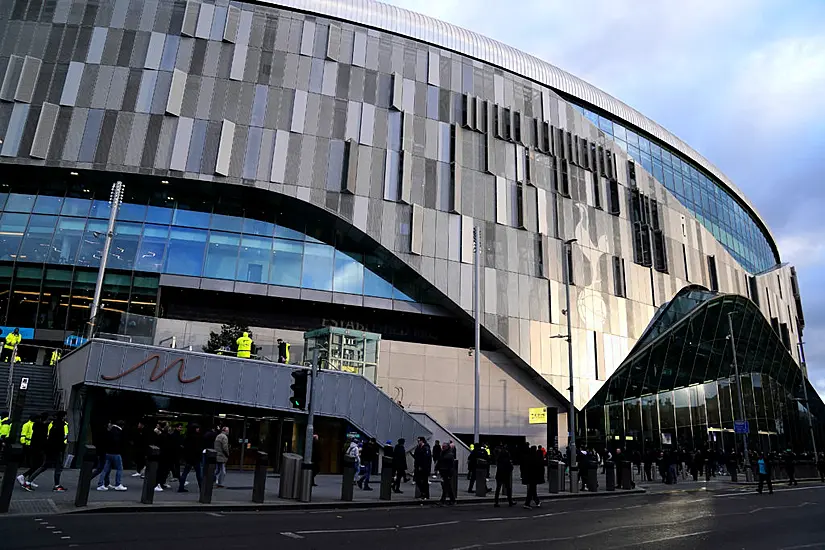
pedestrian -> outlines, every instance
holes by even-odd
[[[187,483],[186,480],[190,471],[194,470],[197,481],[200,489],[202,482],[201,457],[203,453],[202,442],[202,436],[200,432],[200,426],[197,424],[191,424],[188,428],[183,441],[183,455],[184,467],[179,482],[178,492],[189,492],[185,487]]]
[[[123,446],[123,431],[124,421],[119,420],[111,425],[104,440],[104,448],[105,452],[103,469],[99,476],[97,490],[100,491],[106,491],[109,489],[108,480],[111,470],[115,468],[115,483],[114,490],[119,491],[126,491],[127,487],[122,484],[123,466],[122,458]]]
[[[394,479],[392,488],[394,493],[401,494],[400,485],[402,480],[406,474],[406,469],[407,465],[406,461],[405,438],[399,438],[392,452],[392,466],[394,474]]]
[[[11,358],[15,347],[19,344],[22,339],[19,328],[14,328],[13,332],[7,335],[6,335],[0,360],[4,362],[11,362]]]
[[[524,506],[525,509],[532,509],[531,503],[535,502],[536,507],[540,507],[540,502],[537,495],[537,488],[540,479],[543,479],[543,469],[537,446],[531,446],[522,464],[522,483],[527,485],[527,493]]]
[[[513,466],[510,454],[506,447],[502,447],[498,453],[496,465],[497,465],[495,478],[496,482],[495,497],[494,507],[499,507],[499,497],[503,487],[508,500],[509,506],[515,505],[512,495],[512,480]]]
[[[347,447],[345,451],[345,455],[353,459],[354,463],[355,471],[360,473],[360,450],[357,444],[353,438],[350,438]]]
[[[819,452],[817,458],[817,468],[821,478],[821,482],[825,483],[825,453]]]
[[[44,412],[34,419],[30,438],[29,453],[30,460],[27,471],[16,478],[21,487],[26,488],[26,481],[45,462],[45,449],[47,437],[48,425],[48,413]],[[35,483],[30,483],[32,489],[39,486]]]
[[[432,448],[432,457],[434,469],[433,473],[433,477],[437,477],[437,467],[441,452],[441,444],[439,440],[436,440]]]
[[[795,464],[796,456],[790,448],[786,450],[784,458],[784,466],[789,479],[789,485],[794,486],[799,485],[795,477]]]
[[[158,463],[154,492],[161,492],[165,489],[171,489],[171,485],[169,485],[167,479],[171,469],[171,451],[168,425],[164,422],[158,422],[153,432],[153,443],[159,448]]]
[[[357,482],[358,487],[366,491],[373,491],[369,484],[374,463],[378,456],[379,448],[376,439],[373,437],[366,442],[364,444],[361,451],[361,459],[364,469],[364,473]]]
[[[757,463],[759,480],[757,492],[762,495],[763,489],[763,485],[766,481],[769,494],[773,494],[770,472],[770,468],[765,456],[764,453],[759,455],[759,459]]]
[[[46,431],[45,450],[45,459],[42,465],[29,477],[24,480],[24,488],[31,491],[36,485],[32,482],[41,474],[50,468],[54,468],[54,479],[53,492],[66,492],[66,488],[60,484],[60,480],[63,468],[66,447],[68,442],[69,428],[65,419],[66,413],[63,411],[58,411],[55,415],[55,419],[49,423]]]
[[[456,501],[456,496],[453,487],[453,477],[456,473],[454,464],[455,460],[455,452],[451,444],[446,443],[442,445],[442,451],[439,458],[438,467],[438,471],[442,481],[442,492],[439,504],[442,505],[446,502],[450,505],[454,505]]]
[[[132,438],[132,447],[134,456],[135,468],[135,473],[132,474],[132,477],[144,477],[144,470],[146,462],[146,457],[148,449],[148,438],[146,426],[142,421],[138,421],[135,431]]]
[[[429,500],[429,476],[431,471],[432,461],[432,454],[429,446],[424,437],[419,437],[417,446],[413,453],[414,465],[414,471],[413,476],[416,484],[419,490],[420,496],[419,498],[423,501]]]
[[[312,476],[312,486],[317,488],[316,478],[320,470],[321,452],[321,446],[318,434],[313,434],[312,449],[312,462],[311,466]]]
[[[173,483],[179,481],[180,477],[180,466],[184,440],[183,435],[183,427],[181,423],[176,423],[173,429],[170,433],[169,437],[170,471]]]
[[[471,446],[471,451],[468,456],[467,462],[468,468],[468,475],[469,483],[467,491],[469,493],[473,493],[474,486],[476,482],[477,472],[477,462],[480,457],[482,457],[482,452],[480,444],[476,443]]]
[[[31,440],[33,432],[33,428],[38,416],[34,415],[31,415],[26,423],[24,423],[21,429],[20,442],[22,446],[23,456],[23,464],[27,467],[31,467],[33,463],[33,458],[31,455]]]
[[[217,481],[216,488],[225,488],[224,482],[226,475],[226,465],[228,461],[230,452],[228,436],[230,427],[224,426],[221,433],[216,436],[214,447],[216,452],[217,472],[216,470]]]

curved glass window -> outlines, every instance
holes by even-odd
[[[205,269],[204,268],[203,276],[211,278],[224,279],[235,279],[239,249],[240,237],[236,234],[216,231],[212,231],[209,237]]]
[[[39,215],[31,215],[27,229],[18,253],[18,261],[22,260],[40,263],[46,261],[49,256],[49,251],[57,220],[57,216]]]
[[[25,214],[5,213],[0,216],[0,260],[16,260],[18,250],[28,223],[29,215]]]
[[[274,259],[270,273],[269,283],[276,285],[295,287],[301,286],[301,273],[303,253],[303,243],[295,241],[280,239],[274,239],[273,244],[273,251]]]
[[[170,231],[168,249],[163,272],[178,275],[200,276],[202,271],[206,246],[207,232],[203,230],[173,227]]]
[[[236,280],[257,283],[267,283],[269,276],[269,267],[272,256],[272,239],[253,236],[244,235],[241,240]]]
[[[332,283],[333,248],[329,246],[321,244],[307,243],[304,250],[302,278],[301,287],[311,289],[332,291]]]
[[[143,271],[159,273],[162,269],[168,242],[169,230],[169,226],[146,224],[144,227],[135,263],[135,269],[139,271]]]

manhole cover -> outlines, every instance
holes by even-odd
[[[10,505],[10,513],[15,514],[49,514],[56,513],[57,509],[55,503],[50,499],[28,499],[26,500],[22,500],[12,501]]]

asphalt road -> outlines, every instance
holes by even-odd
[[[154,513],[62,515],[39,518],[5,518],[0,521],[0,546],[3,550],[80,548],[138,550],[226,550],[234,548],[331,549],[339,548],[457,550],[529,547],[585,549],[644,548],[692,549],[699,548],[792,549],[825,548],[825,486],[810,484],[793,488],[779,487],[773,495],[757,495],[750,489],[697,491],[546,502],[540,509],[524,510],[521,506],[494,508],[490,505],[461,505],[449,508],[424,507],[336,511],[242,513]]]

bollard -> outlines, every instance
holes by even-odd
[[[199,502],[202,504],[211,504],[212,498],[213,486],[215,481],[216,461],[216,451],[212,449],[207,449],[205,452],[205,466],[202,479],[203,481],[200,490]]]
[[[553,494],[557,494],[560,490],[559,483],[559,462],[551,459],[548,463],[548,473],[547,473],[549,488],[549,492]]]
[[[301,473],[298,498],[300,502],[311,502],[313,482],[313,465],[310,463],[301,463]]]
[[[158,484],[157,476],[159,456],[159,448],[153,445],[148,448],[147,460],[145,468],[144,480],[142,489],[140,502],[143,504],[153,504],[155,486]]]
[[[385,454],[382,458],[381,482],[379,500],[391,500],[393,475],[392,462],[392,457]]]
[[[0,488],[0,513],[6,513],[9,511],[11,498],[16,482],[17,472],[22,458],[23,452],[22,445],[18,444],[13,444],[6,447],[5,456],[6,462],[4,474]]]
[[[615,464],[611,461],[607,461],[605,464],[606,488],[606,491],[615,491],[616,486],[615,473]]]
[[[479,497],[485,497],[487,493],[487,461],[479,458],[476,462],[476,489],[475,494]]]
[[[731,481],[735,483],[739,480],[738,479],[737,464],[734,462],[729,462],[727,466],[728,472],[730,473]]]
[[[294,453],[284,453],[282,456],[282,462],[280,470],[281,475],[279,485],[279,498],[294,499],[298,498],[297,488],[300,478],[300,465],[302,460],[302,456]]]
[[[458,500],[458,483],[459,461],[455,458],[454,463],[452,479],[452,484],[453,494]]]
[[[257,459],[254,472],[253,484],[252,501],[259,504],[263,503],[265,499],[266,480],[267,476],[268,462],[268,453],[264,452],[258,451]]]
[[[597,474],[598,472],[597,467],[592,467],[589,465],[585,475],[585,481],[587,488],[588,492],[597,492],[598,488],[598,479]]]
[[[87,505],[90,488],[93,478],[92,473],[97,457],[96,447],[92,445],[85,445],[85,451],[81,466],[76,490],[75,503],[75,507],[84,507]]]
[[[569,468],[570,482],[570,493],[575,494],[579,492],[578,471],[578,466],[572,466]]]
[[[354,457],[346,456],[343,459],[343,470],[341,494],[341,501],[353,501],[353,490],[355,475],[355,461]]]
[[[621,474],[621,488],[627,490],[632,489],[632,471],[631,464],[628,460],[620,462]]]

